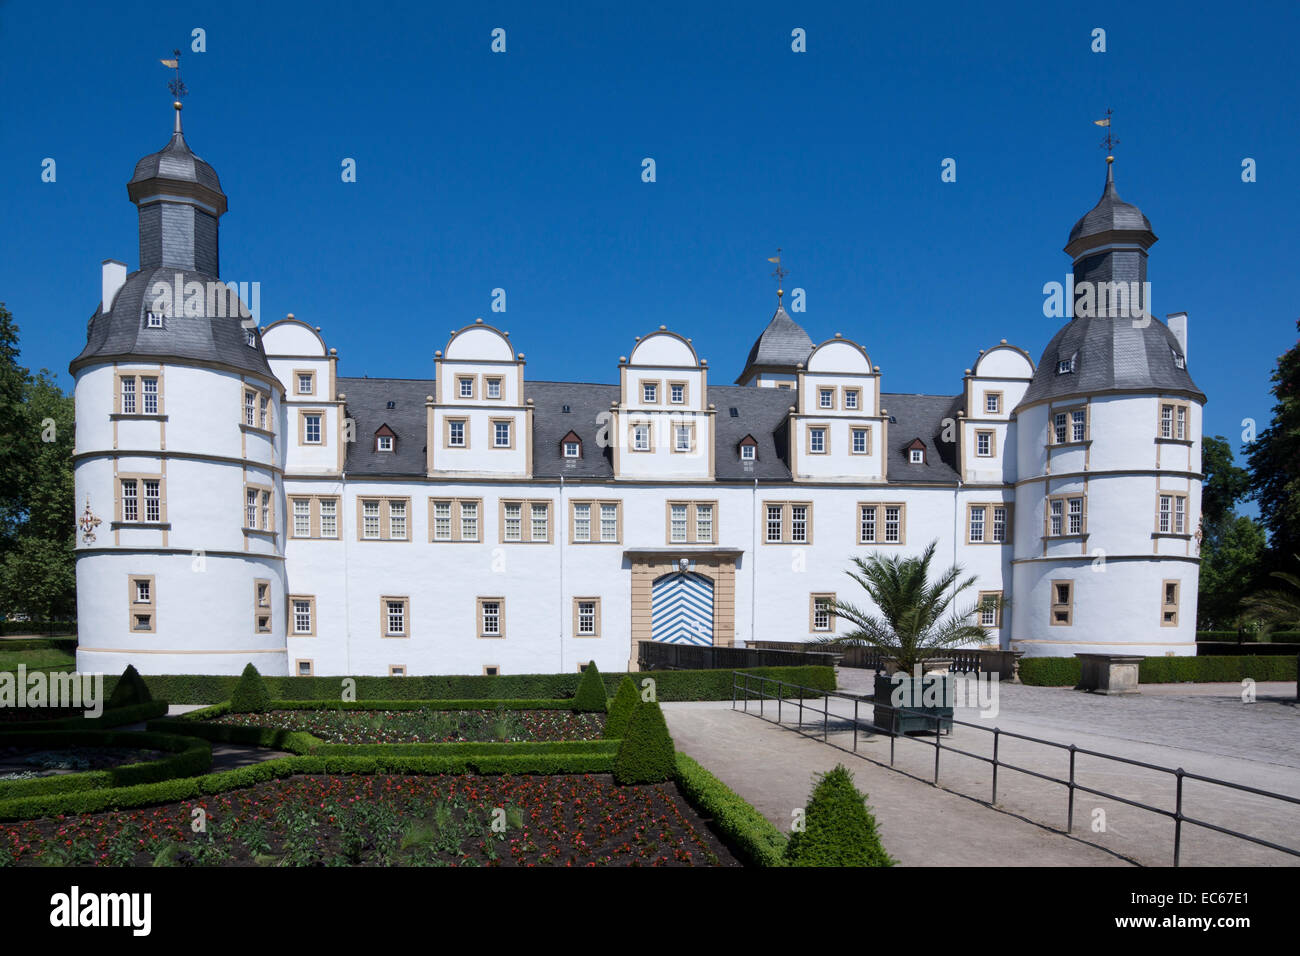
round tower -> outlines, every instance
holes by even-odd
[[[139,269],[129,275],[124,263],[104,262],[102,301],[88,324],[86,348],[72,361],[76,418],[74,480],[81,521],[77,539],[79,671],[118,673],[130,662],[142,673],[236,674],[251,660],[263,674],[286,674],[282,476],[284,451],[281,386],[273,374],[239,288],[219,280],[218,223],[228,204],[214,169],[191,151],[182,134],[180,104],[176,103],[174,133],[165,148],[140,160],[126,189],[139,215]]]
[[[1111,157],[1101,200],[1072,228],[1065,250],[1073,260],[1074,314],[1047,345],[1023,399],[1016,408],[1018,473],[1015,509],[1011,647],[1035,656],[1070,656],[1076,653],[1121,653],[1150,656],[1195,654],[1201,476],[1201,414],[1205,398],[1188,373],[1185,315],[1168,325],[1148,314],[1147,251],[1157,240],[1145,215],[1116,192]]]

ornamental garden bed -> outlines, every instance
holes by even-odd
[[[120,747],[73,746],[55,749],[33,746],[0,746],[0,782],[105,769],[123,765],[160,759],[165,754],[158,750]]]
[[[236,790],[143,808],[0,824],[0,865],[89,865],[112,866],[195,865],[241,866],[357,865],[492,866],[566,865],[737,866],[741,864],[672,783],[620,786],[607,774],[530,776],[328,774],[291,776]],[[194,832],[195,808],[203,809],[204,832]]]
[[[208,718],[205,723],[229,726],[268,728],[292,732],[305,732],[328,744],[379,744],[489,742],[543,742],[599,740],[604,733],[605,715],[592,713],[576,713],[566,710],[519,710],[502,707],[486,710],[400,709],[275,709],[261,713],[227,713]]]

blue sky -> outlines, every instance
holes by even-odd
[[[0,183],[6,247],[0,262],[0,295],[21,324],[24,363],[66,374],[99,297],[99,261],[112,256],[137,267],[136,216],[124,190],[137,158],[166,144],[173,116],[160,57],[182,48],[187,142],[218,171],[231,206],[221,225],[223,279],[260,282],[263,322],[290,312],[322,328],[346,375],[428,377],[450,331],[480,316],[511,331],[533,379],[611,382],[636,336],[663,324],[692,338],[719,383],[730,383],[775,307],[769,257],[783,247],[789,287],[806,289],[807,312],[795,316],[818,342],[838,332],[864,343],[890,391],[955,394],[979,350],[1005,338],[1038,356],[1060,322],[1042,316],[1043,283],[1065,278],[1067,230],[1099,198],[1104,178],[1103,131],[1090,122],[1114,108],[1118,191],[1147,214],[1159,239],[1149,259],[1155,313],[1190,313],[1189,369],[1209,397],[1205,431],[1240,438],[1242,418],[1269,421],[1268,378],[1277,356],[1296,341],[1295,263],[1300,204],[1300,95],[1291,58],[1300,15],[1294,3],[1227,7],[1207,4],[568,4],[116,3],[97,6],[0,0]],[[491,313],[491,291],[505,288],[507,313]],[[491,30],[506,29],[506,53],[491,53]],[[941,161],[957,160],[957,182],[941,183]],[[1243,158],[1257,161],[1258,182],[1241,182]],[[206,31],[206,53],[189,52],[194,27]],[[343,158],[357,160],[357,182],[341,182]],[[56,159],[57,182],[41,182],[43,158]],[[657,182],[641,182],[642,158],[655,159]],[[807,53],[791,51],[792,29],[806,30]],[[1095,27],[1106,29],[1106,53],[1090,50]]]

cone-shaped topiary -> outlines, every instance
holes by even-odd
[[[250,662],[246,666],[231,696],[231,712],[237,713],[264,712],[270,709],[271,698],[268,688],[255,666]]]
[[[146,684],[133,665],[128,664],[115,686],[106,705],[109,709],[151,702],[153,698]]]
[[[573,711],[578,712],[605,712],[607,704],[606,694],[603,681],[595,663],[591,662],[583,671],[573,702]]]
[[[633,713],[615,759],[614,774],[616,781],[621,784],[655,783],[670,779],[674,775],[676,762],[674,745],[658,703],[639,701]]]
[[[877,832],[875,819],[865,801],[867,797],[854,786],[852,774],[840,763],[820,777],[805,808],[804,829],[791,834],[785,853],[786,862],[793,866],[841,866],[864,867],[890,866],[895,863],[882,846]]]
[[[632,715],[640,701],[636,685],[630,676],[625,676],[621,682],[612,703],[609,707],[604,733],[605,738],[622,738],[627,732]]]

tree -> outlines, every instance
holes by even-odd
[[[805,808],[805,828],[791,834],[785,855],[786,861],[790,866],[846,867],[874,867],[891,866],[895,862],[885,850],[880,840],[875,819],[866,803],[866,795],[856,789],[852,774],[840,763],[820,777]]]
[[[20,495],[25,471],[21,443],[25,424],[24,389],[29,377],[27,369],[19,365],[18,330],[11,313],[0,302],[0,554],[11,547],[21,512]]]
[[[68,542],[22,536],[0,560],[0,606],[7,615],[22,614],[34,621],[66,620],[75,615],[75,569]]]
[[[1300,576],[1288,571],[1273,571],[1270,576],[1284,583],[1284,588],[1275,587],[1254,593],[1245,599],[1244,608],[1263,623],[1263,633],[1267,634],[1277,629],[1300,630]],[[1292,555],[1293,566],[1300,558]]]
[[[1251,495],[1258,504],[1262,522],[1268,532],[1271,566],[1279,567],[1286,563],[1284,559],[1300,551],[1300,341],[1280,357],[1271,379],[1274,384],[1271,390],[1276,399],[1271,423],[1247,448]]]
[[[972,621],[978,605],[959,611],[952,610],[957,597],[977,584],[975,575],[961,581],[962,569],[955,564],[930,581],[930,567],[938,545],[934,540],[921,555],[912,557],[871,555],[852,558],[855,569],[845,572],[865,590],[879,610],[877,615],[845,601],[833,601],[834,612],[856,627],[848,634],[822,638],[810,644],[872,646],[895,660],[900,669],[909,671],[936,651],[988,640],[988,631]]]
[[[1253,519],[1236,513],[1237,501],[1249,495],[1251,473],[1234,464],[1231,446],[1223,436],[1204,437],[1202,443],[1203,491],[1197,621],[1198,628],[1208,630],[1235,628],[1243,614],[1241,601],[1260,584],[1266,544],[1265,528]]]

